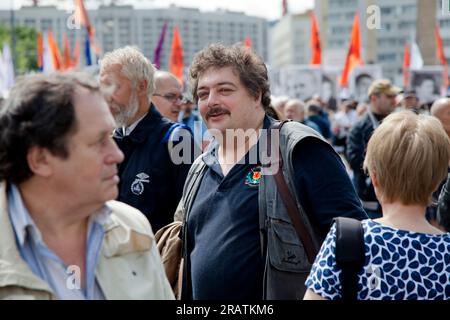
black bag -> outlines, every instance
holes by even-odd
[[[339,217],[334,219],[336,226],[336,261],[337,265],[342,271],[342,299],[346,301],[357,300],[358,286],[358,279],[357,275],[364,265],[365,259],[364,231],[360,221],[351,218]]]

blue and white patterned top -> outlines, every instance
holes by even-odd
[[[365,249],[365,263],[363,268],[358,274],[358,300],[445,300],[450,299],[450,233],[439,235],[417,233],[391,228],[369,219],[362,222],[364,231]],[[306,283],[307,288],[319,295],[330,300],[337,300],[342,298],[342,287],[340,280],[341,270],[336,266],[335,253],[336,226],[333,225],[324,242],[316,259]]]

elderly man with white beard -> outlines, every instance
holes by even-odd
[[[154,77],[155,69],[139,50],[133,47],[126,46],[107,53],[101,61],[100,82],[106,93],[108,103],[116,121],[117,127],[114,133],[114,138],[126,158],[119,166],[120,183],[119,188],[120,192],[118,199],[142,211],[150,221],[154,232],[173,221],[173,214],[180,199],[185,179],[195,153],[193,149],[193,140],[190,131],[162,117],[153,104],[151,98],[154,92]],[[182,148],[173,148],[178,143],[182,143]]]

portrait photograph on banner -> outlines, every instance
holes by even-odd
[[[382,71],[381,66],[377,65],[366,65],[362,66],[359,66],[354,69],[350,77],[350,91],[355,100],[361,103],[365,103],[368,102],[368,90],[371,84],[374,80],[382,78]]]
[[[416,93],[420,103],[423,104],[431,105],[434,101],[440,97],[440,94],[443,83],[443,66],[427,66],[417,70],[413,69],[410,72],[410,86]]]
[[[302,100],[307,101],[312,98],[315,94],[319,95],[321,84],[321,71],[320,67],[307,66],[299,65],[292,65],[282,69],[282,85],[285,89],[288,96]]]
[[[282,73],[280,69],[267,66],[268,72],[269,81],[271,90],[271,94],[274,96],[280,96],[285,94],[285,91],[282,85]]]
[[[336,111],[337,109],[337,104],[339,89],[339,82],[338,84],[339,77],[342,71],[340,68],[326,67],[328,68],[322,68],[320,94],[321,99],[327,104],[329,109]]]

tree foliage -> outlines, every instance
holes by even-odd
[[[38,69],[37,58],[37,31],[33,28],[28,27],[24,26],[15,26],[16,42],[15,54],[13,51],[12,38],[11,28],[4,25],[0,25],[0,47],[2,47],[5,42],[9,43],[15,61],[16,71],[17,74],[22,74],[30,72]]]

